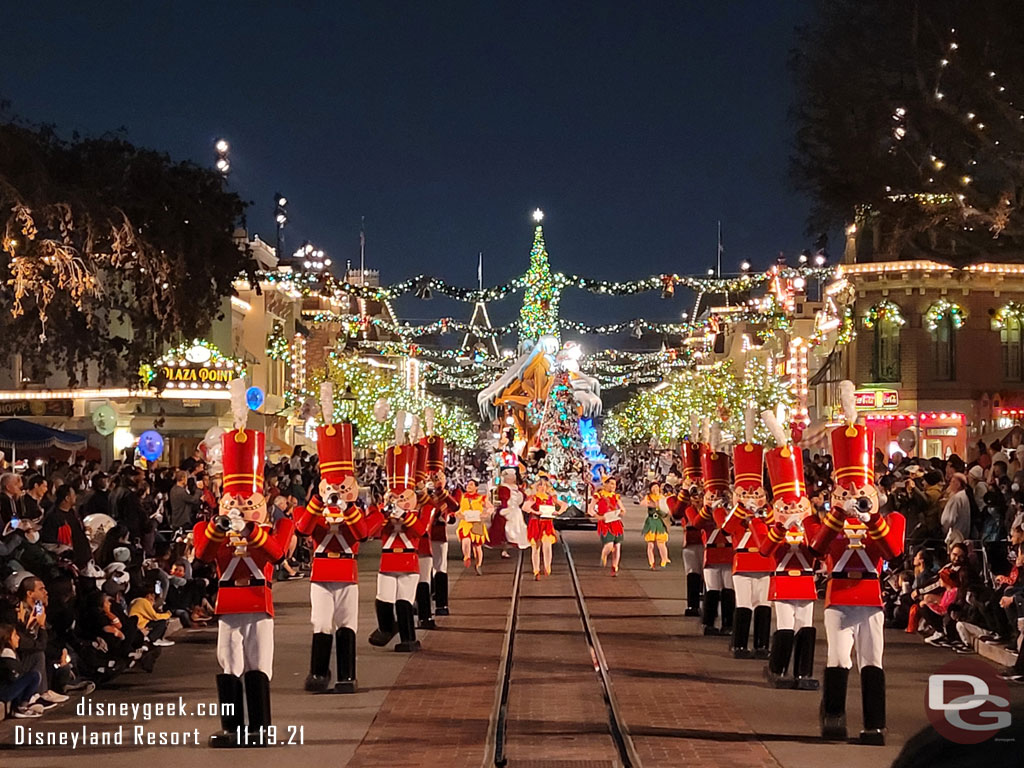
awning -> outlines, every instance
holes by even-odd
[[[11,418],[0,421],[0,449],[15,450],[39,450],[54,447],[69,451],[83,450],[88,445],[85,437],[79,434],[62,431],[16,418]]]

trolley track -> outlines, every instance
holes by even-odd
[[[551,576],[524,586],[522,575],[526,554],[520,551],[515,570],[483,767],[516,767],[555,765],[621,766],[625,768],[641,768],[641,762],[615,696],[606,659],[588,609],[570,546],[564,536],[558,538],[564,557],[565,568],[555,568]],[[586,760],[565,761],[565,751],[571,746],[575,755],[583,746]],[[577,613],[577,622],[570,621],[572,612]]]

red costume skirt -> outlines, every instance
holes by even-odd
[[[624,536],[624,528],[621,520],[615,520],[607,523],[603,521],[599,520],[597,524],[597,530],[602,543],[621,543]]]
[[[528,541],[533,544],[556,541],[556,536],[552,519],[542,519],[531,515],[527,528]]]

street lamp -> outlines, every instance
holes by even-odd
[[[230,170],[230,162],[228,156],[230,146],[226,139],[220,138],[214,143],[215,155],[215,167],[223,176],[227,176]]]
[[[740,268],[742,272],[746,272],[750,270],[751,266],[751,264],[746,260],[745,260],[741,263]]]
[[[277,258],[282,258],[284,251],[284,245],[283,230],[287,222],[287,199],[279,193],[275,193],[275,213],[277,244]]]
[[[805,265],[808,261],[808,257],[806,253],[801,253],[798,260],[801,265]]]
[[[343,422],[349,422],[353,419],[356,409],[357,398],[350,385],[346,385],[345,391],[339,398],[339,412]]]

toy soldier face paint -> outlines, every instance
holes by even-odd
[[[871,503],[870,509],[866,510],[869,515],[878,512],[879,506],[879,501],[876,487],[872,485],[866,485],[862,486],[858,489],[852,483],[844,485],[837,483],[833,489],[831,498],[833,509],[840,509],[845,510],[848,503],[852,500],[861,497],[867,498]]]
[[[257,492],[247,496],[242,496],[234,494],[226,493],[220,499],[219,506],[222,513],[228,517],[240,516],[247,522],[261,523],[265,521],[267,516],[266,501],[262,493]]]
[[[745,488],[739,487],[734,490],[734,498],[735,502],[751,512],[756,512],[763,509],[767,506],[767,497],[765,489],[760,486],[753,488]]]

